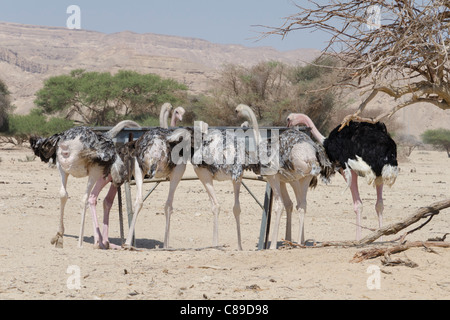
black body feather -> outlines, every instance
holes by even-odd
[[[398,166],[397,159],[397,153],[396,144],[387,132],[386,126],[379,122],[374,124],[363,122],[352,122],[340,131],[339,126],[335,128],[325,140],[324,145],[326,152],[331,162],[338,168],[346,169],[348,159],[356,160],[356,156],[361,157],[372,169],[376,176],[381,176],[384,165]]]

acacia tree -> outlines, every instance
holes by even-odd
[[[287,18],[283,26],[270,29],[264,36],[275,34],[286,36],[289,32],[308,29],[325,31],[332,36],[323,52],[334,56],[342,61],[342,72],[347,74],[338,85],[351,86],[358,89],[363,89],[368,95],[360,105],[358,111],[344,120],[345,124],[351,119],[356,119],[374,122],[390,116],[403,107],[421,102],[430,103],[444,110],[450,109],[449,58],[450,0],[393,0],[389,1],[373,0],[364,1],[358,0],[333,0],[324,5],[308,0],[311,5],[307,8],[297,5],[301,12]],[[381,114],[374,120],[360,118],[359,115],[364,109],[379,93],[384,93],[395,99],[394,107],[386,113]]]
[[[421,136],[424,143],[434,145],[436,148],[441,149],[445,149],[449,158],[450,158],[450,130],[439,128],[440,129],[432,130],[428,130],[424,132]]]
[[[5,83],[1,80],[0,81],[0,132],[8,130],[8,115],[12,108],[10,101],[10,97],[9,94],[10,94]]]
[[[157,116],[159,107],[165,102],[175,103],[179,101],[187,87],[171,79],[164,79],[154,74],[141,74],[133,71],[123,70],[114,75],[107,72],[87,72],[81,69],[71,71],[70,75],[63,75],[52,77],[46,81],[43,88],[36,93],[35,104],[48,114],[62,113],[68,119],[79,118],[83,124],[98,125],[112,125],[124,117],[147,117],[151,115]]]

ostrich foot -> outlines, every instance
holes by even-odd
[[[100,242],[96,241],[94,245],[94,249],[110,250],[108,249],[118,250],[122,248],[121,246],[118,246],[109,242],[110,241]]]
[[[107,250],[109,249],[109,242],[105,242],[105,243],[103,242],[95,241],[94,245],[94,249],[98,249]]]
[[[51,239],[51,243],[53,246],[54,244],[56,248],[63,248],[63,234],[60,232],[59,232]]]
[[[109,247],[109,249],[117,250],[121,250],[122,248],[123,247],[110,243],[108,243]]]

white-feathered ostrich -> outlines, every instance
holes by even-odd
[[[326,138],[320,133],[310,118],[303,114],[292,114],[287,117],[288,125],[291,127],[300,124],[305,124],[311,128],[313,136],[323,145],[330,160],[339,170],[346,180],[352,194],[354,210],[356,214],[356,239],[361,240],[361,222],[362,202],[359,193],[357,181],[358,175],[366,177],[368,184],[372,184],[376,187],[377,197],[375,208],[378,216],[380,229],[383,225],[382,216],[384,207],[382,193],[384,183],[391,187],[397,178],[398,172],[396,145],[392,138],[390,137],[384,124],[379,122],[375,124],[363,122],[351,122],[340,131],[339,130],[340,126],[336,127]]]
[[[135,226],[138,215],[143,205],[143,179],[147,175],[151,178],[167,178],[170,180],[169,193],[165,206],[166,226],[164,242],[164,248],[169,248],[169,242],[170,218],[173,211],[173,201],[175,191],[186,169],[186,163],[182,163],[176,164],[172,156],[172,149],[184,136],[184,131],[180,131],[163,128],[152,128],[136,140],[126,145],[129,161],[132,161],[133,174],[136,184],[136,198],[134,208],[134,213],[125,245],[131,247],[133,239]],[[181,107],[178,107],[173,114],[171,125],[176,126],[176,121],[181,121],[185,110]],[[161,122],[167,123],[167,119]]]
[[[105,134],[95,132],[89,127],[76,127],[59,134],[54,135],[48,138],[30,137],[30,143],[34,153],[47,163],[52,159],[56,164],[61,176],[60,203],[60,222],[58,232],[51,242],[58,247],[63,247],[64,223],[64,211],[68,196],[66,187],[69,175],[79,178],[88,177],[88,182],[85,194],[83,198],[83,208],[79,242],[79,247],[82,247],[86,210],[89,205],[93,220],[94,232],[94,245],[104,249],[109,248],[108,231],[109,213],[118,187],[123,183],[122,172],[124,168],[122,160],[118,155],[112,139],[125,127],[140,127],[136,122],[126,120],[121,122]],[[113,183],[103,203],[104,211],[104,224],[103,235],[100,231],[96,211],[97,198],[100,192],[109,182]]]
[[[255,132],[256,143],[263,149],[258,152],[260,156],[265,152],[264,148],[268,148],[276,152],[271,155],[271,160],[266,163],[260,163],[260,174],[266,177],[273,191],[274,203],[273,209],[275,213],[276,218],[272,233],[270,249],[277,249],[278,231],[284,205],[287,214],[286,237],[287,241],[291,239],[291,215],[293,208],[293,204],[288,194],[286,187],[286,183],[290,184],[294,191],[297,203],[295,208],[299,215],[299,242],[303,244],[305,240],[304,233],[304,221],[307,204],[307,192],[309,187],[315,187],[317,183],[317,177],[321,174],[323,179],[327,180],[331,172],[331,164],[328,160],[322,147],[318,145],[305,133],[295,129],[289,129],[283,132],[279,136],[279,141],[272,141],[270,146],[261,139],[258,125],[255,114],[250,107],[245,105],[239,105],[236,109],[237,114],[248,119]],[[274,148],[274,144],[278,144],[278,148]]]

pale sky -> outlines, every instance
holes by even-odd
[[[71,5],[77,5],[81,11],[81,29],[110,33],[125,31],[131,31],[139,33],[153,33],[198,38],[215,43],[230,44],[239,44],[251,47],[258,46],[272,46],[282,51],[303,48],[310,48],[323,49],[329,37],[324,33],[304,31],[292,31],[284,40],[279,36],[271,36],[255,43],[255,39],[264,29],[254,25],[265,25],[275,27],[282,25],[285,17],[295,14],[298,10],[293,0],[140,0],[118,1],[94,0],[17,0],[15,1],[2,1],[0,8],[0,21],[49,26],[66,27],[67,19],[71,16],[67,12],[67,8]],[[295,0],[300,4],[305,4],[305,0]]]

